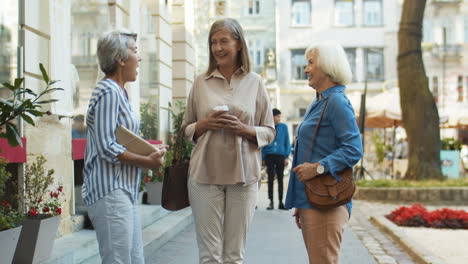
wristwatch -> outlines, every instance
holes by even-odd
[[[325,170],[324,166],[319,163],[319,164],[316,169],[316,171],[318,174],[322,174],[326,171]]]

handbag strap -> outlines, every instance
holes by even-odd
[[[326,107],[327,106],[329,97],[328,96],[325,100],[325,103],[322,110],[316,126],[315,127],[313,135],[310,143],[306,153],[307,153],[306,159],[303,161],[307,161],[311,153],[312,147],[313,147],[313,143],[318,132],[319,126],[325,111]]]

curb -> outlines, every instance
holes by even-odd
[[[389,235],[392,239],[394,241],[400,245],[409,255],[415,259],[417,263],[426,264],[444,264],[444,262],[438,258],[434,256],[428,251],[417,243],[417,242],[410,238],[394,224],[383,216],[371,216],[370,221],[385,233]]]
[[[399,202],[404,201],[409,202],[440,203],[440,202],[458,205],[464,205],[468,199],[468,187],[427,187],[423,188],[409,187],[394,188],[378,187],[357,187],[356,192],[354,195],[354,199],[359,200],[382,201],[390,201]]]

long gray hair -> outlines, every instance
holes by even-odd
[[[104,34],[99,38],[97,46],[97,55],[99,62],[100,69],[107,75],[112,74],[116,71],[117,67],[116,63],[120,60],[125,61],[128,59],[128,50],[131,40],[137,41],[137,34],[133,33],[123,30],[113,30],[115,31],[108,32]]]
[[[211,48],[211,39],[214,34],[218,31],[222,29],[226,29],[232,34],[233,38],[239,41],[241,45],[241,49],[238,54],[237,60],[238,66],[243,68],[246,73],[250,72],[250,64],[248,48],[247,46],[242,28],[237,20],[230,18],[226,18],[215,21],[211,26],[208,38],[209,60],[209,64],[208,68],[206,72],[207,75],[211,74],[217,67],[217,63],[212,53]]]

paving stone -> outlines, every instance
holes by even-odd
[[[386,255],[381,255],[383,256],[375,256],[377,260],[378,263],[381,264],[398,264],[395,259],[391,257]]]

